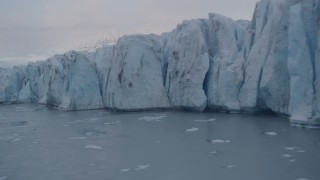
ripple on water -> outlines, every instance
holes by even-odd
[[[95,122],[101,119],[97,118],[90,118],[86,120],[90,122]]]
[[[72,137],[67,139],[71,140],[82,140],[87,138],[85,137]]]
[[[77,130],[80,135],[89,136],[99,136],[106,135],[107,133],[107,132],[94,129],[79,129],[81,130]]]
[[[26,121],[17,121],[15,122],[0,122],[0,127],[15,127],[28,125],[28,122]]]

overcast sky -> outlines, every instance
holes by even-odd
[[[162,32],[170,31],[179,23],[184,19],[207,18],[209,12],[216,12],[235,19],[246,19],[250,20],[257,0],[0,0],[0,60],[18,60],[43,59],[54,54],[63,52],[81,47],[88,43],[91,44],[100,39],[105,39],[113,36],[117,37],[122,34],[143,33],[154,33],[159,34]]]

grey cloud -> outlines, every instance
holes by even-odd
[[[185,19],[202,18],[206,18],[209,12],[216,12],[230,17],[234,19],[250,19],[257,0],[227,0],[223,1],[219,0],[121,0],[41,0],[30,0],[26,1],[16,0],[2,0],[0,3],[0,59],[8,59],[16,57],[32,57],[29,55],[49,56],[56,53],[62,53],[68,50],[73,49],[86,42],[103,38],[116,34],[147,33],[159,33],[172,30],[176,25]]]

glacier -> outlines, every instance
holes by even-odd
[[[320,112],[320,0],[261,0],[257,4],[251,21],[240,20],[236,21],[218,14],[210,13],[208,19],[185,20],[172,31],[158,35],[130,35],[121,37],[116,44],[104,46],[90,52],[82,51],[71,51],[62,55],[57,55],[47,60],[9,68],[0,68],[0,103],[15,103],[32,102],[50,105],[63,110],[78,110],[106,108],[116,110],[133,111],[151,109],[178,109],[202,112],[209,111],[243,112],[250,113],[271,112],[289,117],[293,123],[308,124],[319,124]]]

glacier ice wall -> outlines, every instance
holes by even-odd
[[[99,81],[96,70],[86,55],[80,53],[70,52],[63,55],[58,55],[43,62],[32,63],[25,67],[25,75],[21,85],[21,89],[19,95],[18,102],[37,102],[45,104],[52,105],[64,110],[72,110],[95,109],[104,107],[101,94]]]
[[[209,19],[207,23],[207,40],[210,62],[209,70],[207,74],[204,88],[208,97],[208,108],[213,109],[218,109],[234,111],[240,111],[240,104],[238,95],[244,79],[243,62],[244,64],[244,55],[242,52],[245,32],[248,27],[248,22],[235,22],[230,19],[217,14],[209,14]]]
[[[306,122],[312,122],[320,117],[320,0],[262,0],[257,3],[253,17],[251,21],[236,21],[214,13],[209,14],[209,18],[186,21],[180,24],[173,31],[160,35],[138,35],[124,36],[114,45],[108,45],[91,52],[80,52],[72,51],[63,55],[59,55],[42,62],[31,63],[26,66],[21,66],[10,69],[0,68],[0,102],[4,103],[25,102],[35,102],[47,104],[66,110],[71,110],[105,108],[120,110],[135,110],[161,108],[182,109],[197,111],[214,110],[245,112],[252,112],[271,111],[278,114],[290,116],[291,119]]]
[[[151,36],[143,35],[137,35],[135,36],[128,36],[122,37],[114,47],[113,52],[113,58],[110,63],[111,67],[108,72],[108,77],[106,80],[106,86],[104,94],[106,107],[113,109],[126,110],[130,110],[154,108],[169,108],[170,106],[169,100],[166,92],[164,88],[163,78],[164,76],[161,67],[160,53],[161,47],[159,41],[159,37],[150,35]]]
[[[176,27],[177,28],[165,37],[166,39],[163,44],[163,51],[165,58],[166,73],[165,87],[169,97],[172,106],[176,108],[191,109],[191,110],[204,111],[207,105],[207,99],[203,87],[205,77],[209,67],[209,57],[206,39],[206,20],[192,20],[190,21],[186,21]]]
[[[244,82],[239,94],[240,104],[241,108],[254,111],[262,109],[268,108],[275,112],[286,114],[288,104],[289,82],[288,68],[286,67],[288,50],[288,43],[287,28],[288,14],[287,5],[282,4],[278,1],[269,1],[263,0],[257,4],[254,16],[246,35],[247,40],[246,41],[245,50],[246,54],[244,66]]]

